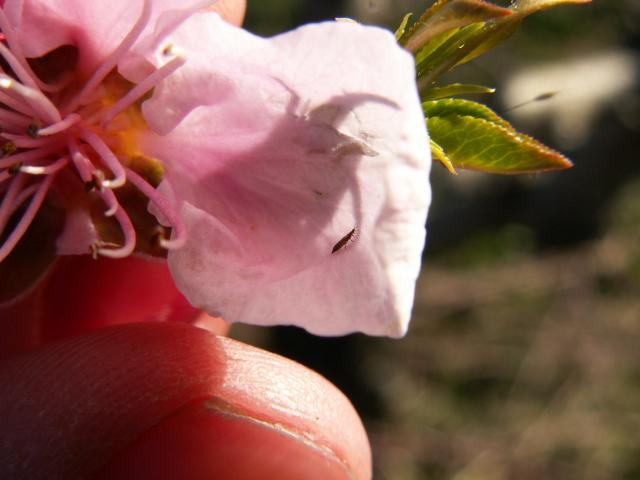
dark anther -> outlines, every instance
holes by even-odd
[[[168,232],[166,228],[159,225],[155,227],[150,239],[150,244],[155,247],[161,247],[161,241],[168,239]]]
[[[2,153],[2,157],[7,156],[13,154],[16,150],[17,149],[16,145],[12,142],[5,142],[0,148]]]
[[[35,139],[39,138],[39,128],[37,124],[32,123],[30,124],[29,124],[27,128],[26,133],[29,137]]]
[[[113,249],[120,248],[120,245],[116,244],[116,243],[99,240],[93,242],[89,247],[89,252],[93,259],[97,260],[99,256],[101,249]]]
[[[17,162],[9,167],[7,170],[7,172],[11,175],[15,175],[19,173],[21,168],[23,164],[22,162]]]
[[[103,172],[99,170],[95,170],[92,174],[92,179],[84,183],[84,188],[87,193],[91,192],[95,189],[103,191],[103,183],[105,179]]]
[[[93,191],[96,187],[95,182],[94,184],[93,178],[92,180],[85,182],[84,183],[84,189],[86,193],[89,193]]]

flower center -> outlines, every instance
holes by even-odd
[[[173,230],[173,238],[169,241],[167,230],[158,225],[154,238],[162,248],[176,248],[184,242],[184,228],[170,204],[155,190],[161,174],[150,183],[139,171],[153,168],[157,172],[162,170],[157,160],[146,157],[136,149],[136,134],[147,126],[140,112],[140,101],[160,82],[185,63],[184,58],[175,54],[170,46],[163,48],[167,62],[137,84],[130,84],[115,71],[116,65],[137,40],[147,24],[150,16],[150,2],[145,0],[139,17],[126,37],[95,71],[90,78],[79,86],[76,78],[69,76],[49,84],[38,77],[24,55],[18,37],[0,7],[0,55],[4,61],[0,77],[0,262],[7,257],[29,228],[56,179],[70,177],[84,185],[87,194],[99,199],[104,205],[104,215],[115,220],[121,232],[122,241],[117,243],[97,237],[89,246],[88,253],[116,258],[131,255],[136,245],[136,234],[131,218],[113,191],[129,182],[156,205],[157,210]]]

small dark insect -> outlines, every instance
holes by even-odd
[[[333,246],[331,254],[332,253],[333,254],[346,247],[353,240],[355,236],[357,231],[357,227],[355,227],[343,237]]]

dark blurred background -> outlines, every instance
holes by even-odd
[[[431,179],[435,197],[428,224],[428,241],[410,332],[403,340],[376,339],[357,335],[332,339],[314,337],[294,328],[234,327],[234,336],[294,359],[325,375],[347,394],[363,418],[373,446],[375,479],[524,479],[640,480],[640,0],[596,0],[590,5],[560,7],[529,18],[511,41],[452,74],[450,79],[497,86],[497,94],[482,99],[521,130],[562,151],[576,163],[572,171],[508,178],[467,172],[454,179],[436,164]],[[407,11],[420,12],[431,2],[404,0],[249,0],[247,29],[268,36],[308,22],[344,16],[394,29]],[[550,100],[518,106],[540,94],[557,92]]]

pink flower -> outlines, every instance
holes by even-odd
[[[167,229],[157,231],[156,241],[168,251],[168,263],[177,285],[192,304],[226,319],[263,325],[297,324],[314,333],[332,335],[360,331],[370,334],[400,336],[407,330],[424,239],[424,226],[429,200],[429,143],[415,85],[412,57],[398,46],[390,32],[349,22],[331,22],[309,26],[269,39],[259,38],[223,22],[216,14],[202,10],[202,4],[184,8],[178,0],[88,2],[84,0],[6,0],[0,22],[5,38],[0,52],[9,68],[0,77],[0,122],[6,155],[0,159],[0,229],[5,229],[0,259],[4,259],[18,242],[47,196],[67,209],[65,227],[58,240],[59,254],[90,253],[115,257],[131,255],[139,242],[129,205],[123,205],[120,193],[127,181],[150,199],[150,209]],[[121,232],[118,243],[106,239],[101,230],[101,218],[89,212],[98,199],[106,215],[115,219]],[[158,189],[150,172],[165,171]]]

